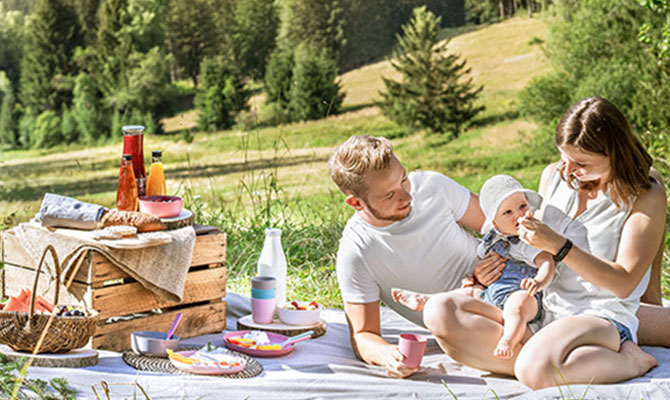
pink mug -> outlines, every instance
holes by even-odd
[[[421,335],[409,333],[402,333],[399,337],[398,347],[401,353],[404,357],[403,364],[408,367],[414,368],[419,367],[426,348],[427,339]]]
[[[274,298],[268,299],[261,299],[251,298],[252,319],[255,323],[262,324],[271,324],[273,320],[276,302]]]

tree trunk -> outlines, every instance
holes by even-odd
[[[504,20],[505,16],[505,11],[504,2],[503,0],[499,0],[500,20]]]
[[[517,2],[516,0],[512,0],[512,16],[515,16],[517,12]]]
[[[533,17],[533,11],[534,1],[532,0],[527,0],[528,17],[531,18]]]

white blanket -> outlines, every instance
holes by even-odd
[[[405,380],[387,378],[380,367],[369,366],[356,359],[351,349],[344,315],[341,310],[324,310],[324,316],[328,324],[326,334],[319,338],[298,343],[292,353],[280,358],[258,358],[264,369],[262,375],[249,379],[227,379],[218,377],[169,375],[137,371],[123,362],[119,353],[101,351],[98,366],[77,369],[30,367],[29,377],[47,380],[58,376],[65,377],[73,388],[78,390],[77,399],[95,399],[91,386],[95,385],[99,398],[106,398],[100,385],[101,381],[108,382],[111,399],[132,398],[145,399],[134,382],[142,386],[152,400],[165,399],[322,399],[454,399],[481,399],[512,398],[533,399],[537,398],[642,399],[670,398],[670,349],[647,347],[643,349],[658,358],[659,366],[643,377],[615,385],[572,385],[533,392],[513,378],[493,375],[457,364],[442,352],[434,340],[429,340],[427,353],[422,362],[422,371]],[[401,332],[429,333],[407,321],[389,309],[382,309],[383,336],[394,344]],[[236,330],[236,319],[250,313],[249,299],[235,294],[228,294],[228,331]],[[204,345],[208,342],[222,346],[222,334],[215,334],[184,340],[181,345]]]

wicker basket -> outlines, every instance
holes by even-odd
[[[61,353],[85,346],[93,335],[96,327],[97,312],[88,309],[86,317],[65,317],[48,314],[34,313],[35,299],[41,266],[44,262],[47,253],[51,254],[55,264],[56,282],[54,305],[58,304],[60,280],[60,267],[55,250],[50,244],[45,250],[37,267],[31,295],[29,312],[0,311],[0,343],[7,345],[16,351],[23,351],[35,353]],[[41,343],[39,343],[42,336],[44,336]],[[44,330],[48,331],[43,335]]]

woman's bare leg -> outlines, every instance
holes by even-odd
[[[424,323],[434,336],[445,353],[455,360],[465,365],[502,374],[513,375],[515,356],[505,359],[493,356],[493,351],[503,333],[503,325],[502,312],[499,308],[475,298],[470,297],[458,291],[454,291],[446,293],[433,295],[426,303],[423,314]],[[522,343],[532,334],[527,329]],[[518,354],[521,344],[517,344],[514,350],[514,354]]]
[[[510,358],[513,354],[513,349],[522,339],[526,330],[527,323],[536,315],[538,307],[537,302],[534,296],[529,296],[526,290],[520,290],[510,294],[504,304],[503,313],[504,326],[502,336],[493,352],[494,356],[504,358]]]
[[[631,341],[624,342],[621,346],[617,329],[609,321],[597,317],[581,315],[557,320],[542,329],[527,341],[517,358],[515,372],[518,379],[532,389],[536,389],[563,384],[591,383],[597,384],[618,382],[640,376],[658,364],[653,356],[645,353]]]

